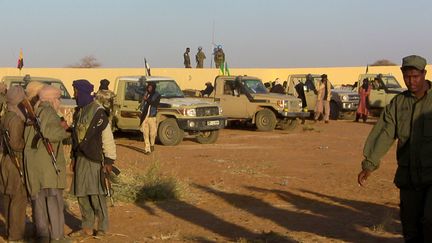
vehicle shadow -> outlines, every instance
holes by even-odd
[[[240,238],[255,239],[259,237],[259,235],[241,226],[232,223],[225,220],[210,212],[208,212],[184,201],[176,200],[174,201],[169,201],[154,203],[158,208],[178,218],[189,222],[195,225],[206,229],[218,235],[226,238],[230,240],[236,240]],[[141,204],[137,204],[138,206],[142,206]]]
[[[195,185],[195,187],[219,197],[234,207],[266,220],[270,220],[276,224],[290,231],[303,232],[308,232],[320,236],[328,238],[351,242],[401,242],[401,237],[391,238],[369,233],[363,228],[376,229],[381,233],[400,234],[400,225],[395,218],[397,214],[397,209],[395,208],[377,204],[339,198],[317,193],[305,191],[301,191],[294,193],[288,191],[272,190],[254,187],[246,187],[249,191],[256,192],[274,194],[281,200],[286,202],[289,207],[285,208],[278,207],[255,197],[236,193],[226,192],[215,190],[211,188],[199,185]],[[311,198],[325,198],[325,201]]]

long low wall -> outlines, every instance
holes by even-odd
[[[34,76],[51,77],[61,79],[65,84],[69,91],[72,91],[72,81],[78,79],[86,79],[95,85],[96,90],[99,86],[99,80],[106,78],[112,82],[110,88],[114,87],[113,82],[117,76],[138,75],[143,75],[145,69],[139,68],[98,68],[90,69],[68,68],[25,68],[20,71],[15,68],[0,68],[0,77],[7,76],[23,76],[27,74]],[[355,82],[360,74],[365,72],[365,67],[331,67],[327,68],[291,68],[269,69],[230,69],[231,75],[248,75],[261,78],[265,82],[278,78],[282,81],[286,80],[289,74],[304,74],[308,73],[317,74],[327,73],[330,81],[335,85],[342,84],[351,84]],[[151,71],[153,76],[166,76],[174,78],[180,85],[181,89],[203,89],[205,82],[213,81],[216,76],[220,74],[219,69],[201,69],[167,68],[153,68]],[[392,73],[399,81],[403,85],[402,75],[398,66],[388,66],[386,67],[369,67],[369,73]],[[427,74],[430,80],[431,74]]]

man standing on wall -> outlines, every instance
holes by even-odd
[[[190,48],[188,48],[190,47],[186,48],[186,50],[183,56],[184,58],[184,64],[185,68],[191,68],[191,63],[189,54],[190,52]]]
[[[203,68],[204,64],[204,59],[206,59],[206,57],[203,51],[202,52],[202,47],[198,47],[198,53],[196,55],[196,60],[197,64],[196,68]]]

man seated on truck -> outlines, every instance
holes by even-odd
[[[211,83],[212,82],[207,82],[205,83],[206,87],[205,89],[200,91],[201,96],[204,97],[209,97],[212,92],[213,92],[214,88]]]

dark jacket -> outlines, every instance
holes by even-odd
[[[272,93],[276,93],[285,94],[285,90],[283,86],[281,84],[277,84],[271,88],[270,91]]]
[[[115,161],[104,156],[102,146],[102,131],[108,126],[109,122],[107,115],[103,107],[95,101],[81,108],[77,109],[74,114],[72,136],[73,134],[73,143],[72,154],[75,158],[80,155],[82,155],[88,159],[95,162],[100,163],[103,161],[107,164],[111,164]]]
[[[156,117],[157,113],[157,109],[159,105],[161,97],[159,93],[156,91],[154,91],[145,102],[143,99],[143,102],[141,106],[141,113],[140,120],[140,124],[144,121],[147,116],[150,117]]]

